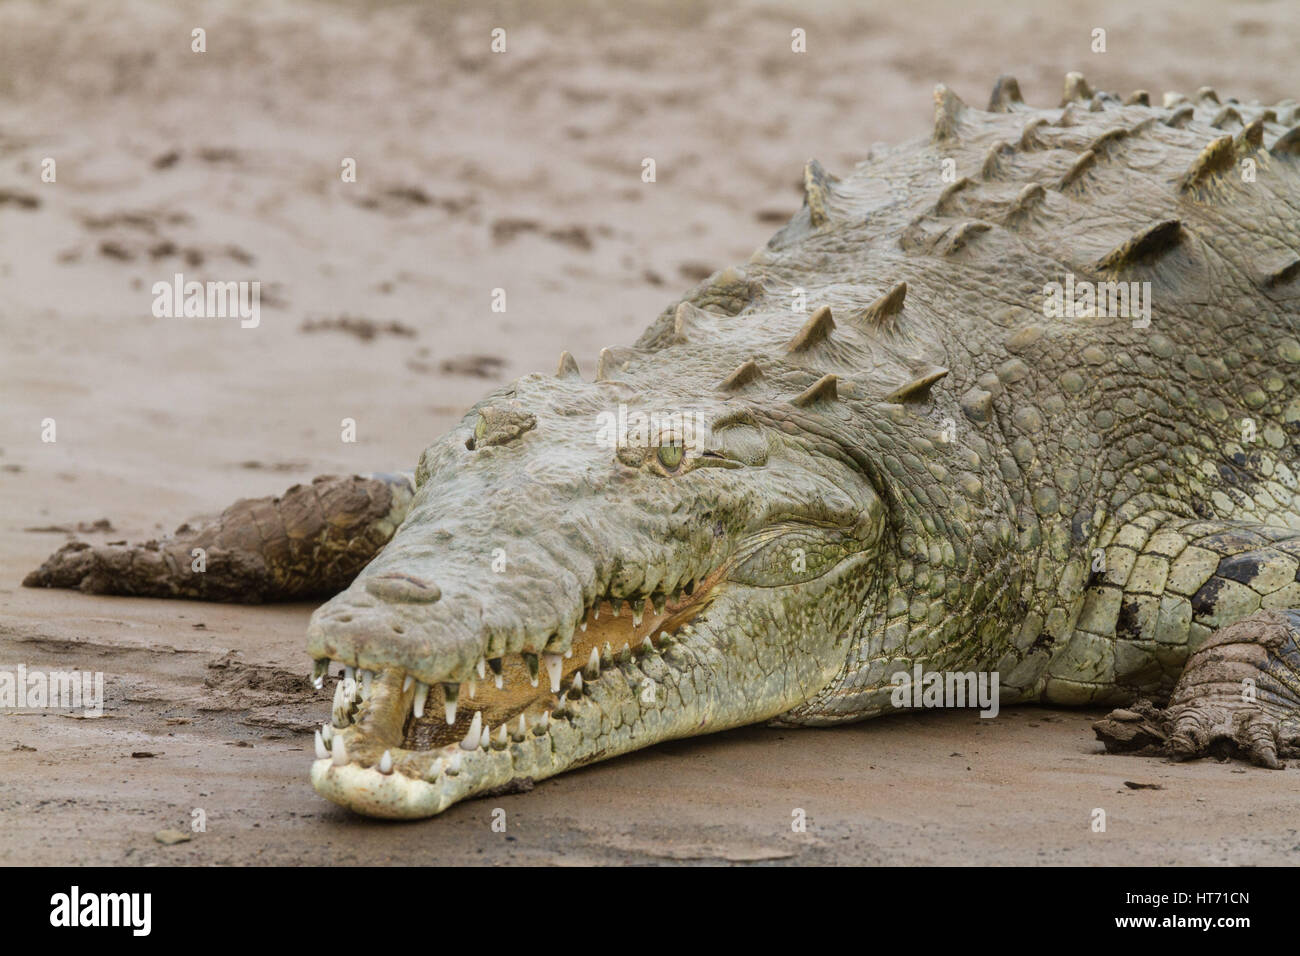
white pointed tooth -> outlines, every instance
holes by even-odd
[[[560,688],[560,683],[562,672],[563,659],[559,654],[551,653],[545,653],[543,656],[543,662],[547,672],[550,682],[550,688],[552,693],[558,693]]]
[[[480,746],[485,750],[489,748],[491,740],[490,732],[489,728],[485,726],[482,731],[480,738]]]
[[[575,692],[580,692],[583,687],[583,676],[581,671],[575,673],[573,678],[572,687]]]
[[[634,627],[640,627],[643,617],[642,611],[634,609],[632,618]]]
[[[360,671],[364,691],[364,695],[367,699],[371,693],[374,672],[368,669]]]
[[[459,773],[461,768],[462,758],[460,751],[455,751],[449,756],[446,768],[448,775],[455,775]]]
[[[504,681],[504,675],[500,673],[494,675],[494,684],[497,690],[503,689]]]
[[[472,751],[478,748],[482,730],[482,717],[481,712],[475,712],[473,719],[465,737],[461,744],[461,748],[468,751]]]
[[[620,598],[611,602],[613,616],[617,618],[620,616],[623,602]]]
[[[585,618],[580,624],[581,631],[586,632],[588,626]]]
[[[331,721],[340,728],[347,726],[352,708],[352,704],[346,681],[340,681],[336,686],[335,694],[331,714]]]
[[[416,719],[423,718],[430,686],[422,681],[417,681],[415,687],[415,691],[413,699],[413,713]]]
[[[599,676],[601,668],[599,652],[593,647],[586,666],[589,679],[594,679]]]
[[[454,724],[458,707],[458,703],[459,689],[458,685],[443,684],[445,705],[444,710],[445,721],[449,726]]]
[[[656,614],[663,614],[666,608],[666,600],[663,594],[656,594],[651,597],[652,606]]]
[[[344,690],[344,695],[347,701],[351,702],[357,699],[359,687],[355,679],[346,676],[342,682]]]
[[[642,653],[648,654],[654,652],[654,645],[650,635],[646,635],[642,643],[641,649]],[[665,636],[662,632],[660,637],[662,641]]]
[[[330,723],[324,723],[322,729],[322,739],[327,746],[331,745],[333,738],[334,729]]]
[[[497,737],[499,743],[506,744],[508,740],[508,733],[507,726],[504,722],[499,729]]]
[[[544,732],[548,729],[551,711],[545,711],[537,721],[536,726]]]
[[[599,619],[600,611],[600,603],[598,600],[593,608],[592,615],[593,621]]]
[[[519,717],[518,727],[518,731],[521,735],[526,733],[527,727],[526,716],[522,712]]]
[[[389,750],[385,750],[380,760],[378,767],[379,771],[384,774],[391,774],[393,767],[393,759]]]
[[[327,748],[321,730],[315,731],[314,743],[316,759],[325,759],[331,756]]]
[[[344,668],[344,678],[348,680],[355,680],[355,668],[351,666],[345,665]]]
[[[477,687],[477,681],[472,679],[467,682],[468,695],[470,699],[474,699],[476,697]]]
[[[485,678],[486,672],[486,658],[480,658],[476,666],[476,672],[479,679]]]
[[[404,693],[410,690],[414,682],[414,678],[409,674],[404,677],[402,692]]]
[[[349,759],[346,750],[342,736],[335,736],[332,743],[332,748],[333,766],[340,767],[347,765]]]

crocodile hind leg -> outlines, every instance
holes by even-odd
[[[184,523],[171,538],[134,545],[121,543],[98,546],[77,542],[66,544],[23,580],[24,586],[77,588],[89,593],[180,598],[247,603],[327,597],[344,589],[389,539],[404,518],[413,494],[413,478],[400,474],[380,474],[369,476],[320,476],[307,485],[294,485],[281,496],[238,500],[215,519],[196,528]]]
[[[1261,612],[1216,631],[1190,658],[1166,708],[1160,708],[1145,699],[1128,708],[1113,711],[1093,727],[1108,751],[1162,754],[1181,761],[1209,755],[1225,758],[1236,755],[1262,767],[1277,768],[1284,766],[1280,758],[1300,755],[1300,610]]]

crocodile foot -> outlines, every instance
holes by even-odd
[[[1109,752],[1164,756],[1182,761],[1211,755],[1223,760],[1235,757],[1266,768],[1282,769],[1282,758],[1300,756],[1300,610],[1260,612],[1215,632],[1190,658],[1167,706],[1162,709],[1145,700],[1112,712],[1092,727]]]
[[[342,590],[385,544],[406,513],[414,487],[405,475],[320,476],[309,485],[296,485],[281,496],[237,501],[215,519],[196,527],[185,523],[169,538],[133,545],[121,542],[95,546],[79,541],[64,545],[24,579],[23,586],[77,588],[87,593],[182,598],[244,603],[327,597]]]

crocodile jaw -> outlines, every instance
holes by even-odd
[[[822,617],[820,609],[843,606],[829,594],[842,576],[837,574],[798,588],[758,588],[725,584],[697,602],[702,611],[674,633],[660,632],[657,642],[643,641],[636,654],[624,653],[598,667],[566,660],[565,685],[554,710],[537,712],[551,701],[544,691],[536,702],[498,726],[483,727],[475,722],[463,740],[425,750],[404,749],[401,744],[410,741],[412,699],[417,689],[396,669],[375,676],[351,726],[332,729],[331,755],[319,754],[311,769],[312,784],[324,798],[359,813],[380,818],[409,819],[434,816],[458,801],[487,793],[529,789],[533,783],[571,769],[671,739],[727,729],[775,717],[793,708],[828,683],[843,664],[848,638],[843,621]],[[858,555],[839,569],[850,577],[864,558]],[[791,655],[790,640],[797,638],[800,651]]]

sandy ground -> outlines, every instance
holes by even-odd
[[[904,716],[826,732],[755,728],[655,748],[547,782],[531,793],[459,805],[432,822],[396,825],[355,818],[317,798],[306,781],[312,730],[327,713],[327,695],[309,689],[302,638],[310,607],[227,607],[25,590],[17,582],[69,536],[58,529],[107,517],[113,531],[79,533],[86,540],[146,539],[241,496],[270,494],[319,473],[411,468],[423,446],[496,382],[550,367],[565,347],[591,372],[599,347],[630,342],[661,308],[708,272],[748,257],[800,203],[795,184],[806,157],[843,169],[876,143],[926,133],[935,81],[981,106],[998,72],[1014,72],[1030,100],[1056,103],[1065,71],[1079,68],[1104,89],[1192,90],[1211,84],[1227,95],[1274,100],[1298,94],[1293,8],[1282,2],[1074,3],[1060,12],[1006,2],[815,5],[640,2],[636,4],[185,3],[0,1],[0,665],[104,671],[109,703],[102,719],[0,714],[0,863],[506,863],[510,862],[1281,863],[1300,860],[1299,769],[1268,772],[1206,762],[1184,766],[1100,754],[1085,714],[1020,708],[988,722],[966,712]],[[189,278],[262,281],[262,321],[153,318],[151,285],[180,271]],[[208,829],[173,847],[154,842],[158,829],[186,829],[200,808]],[[341,318],[373,322],[373,338],[328,328]],[[492,27],[507,29],[507,53],[488,52]],[[790,52],[793,28],[807,30],[808,54]],[[357,420],[357,443],[339,441],[342,418]],[[207,30],[207,53],[190,52],[192,28]],[[357,160],[358,182],[340,182],[343,157]],[[57,160],[57,182],[40,182],[43,158]],[[1095,27],[1106,29],[1108,53],[1090,52]],[[1108,811],[1107,833],[1091,831],[1094,808]],[[641,182],[643,158],[656,159],[657,182]],[[494,288],[507,290],[507,312],[490,311]],[[56,419],[57,442],[40,441],[44,418]],[[807,833],[791,832],[794,809],[807,811]],[[493,808],[506,810],[506,833],[489,827]]]

